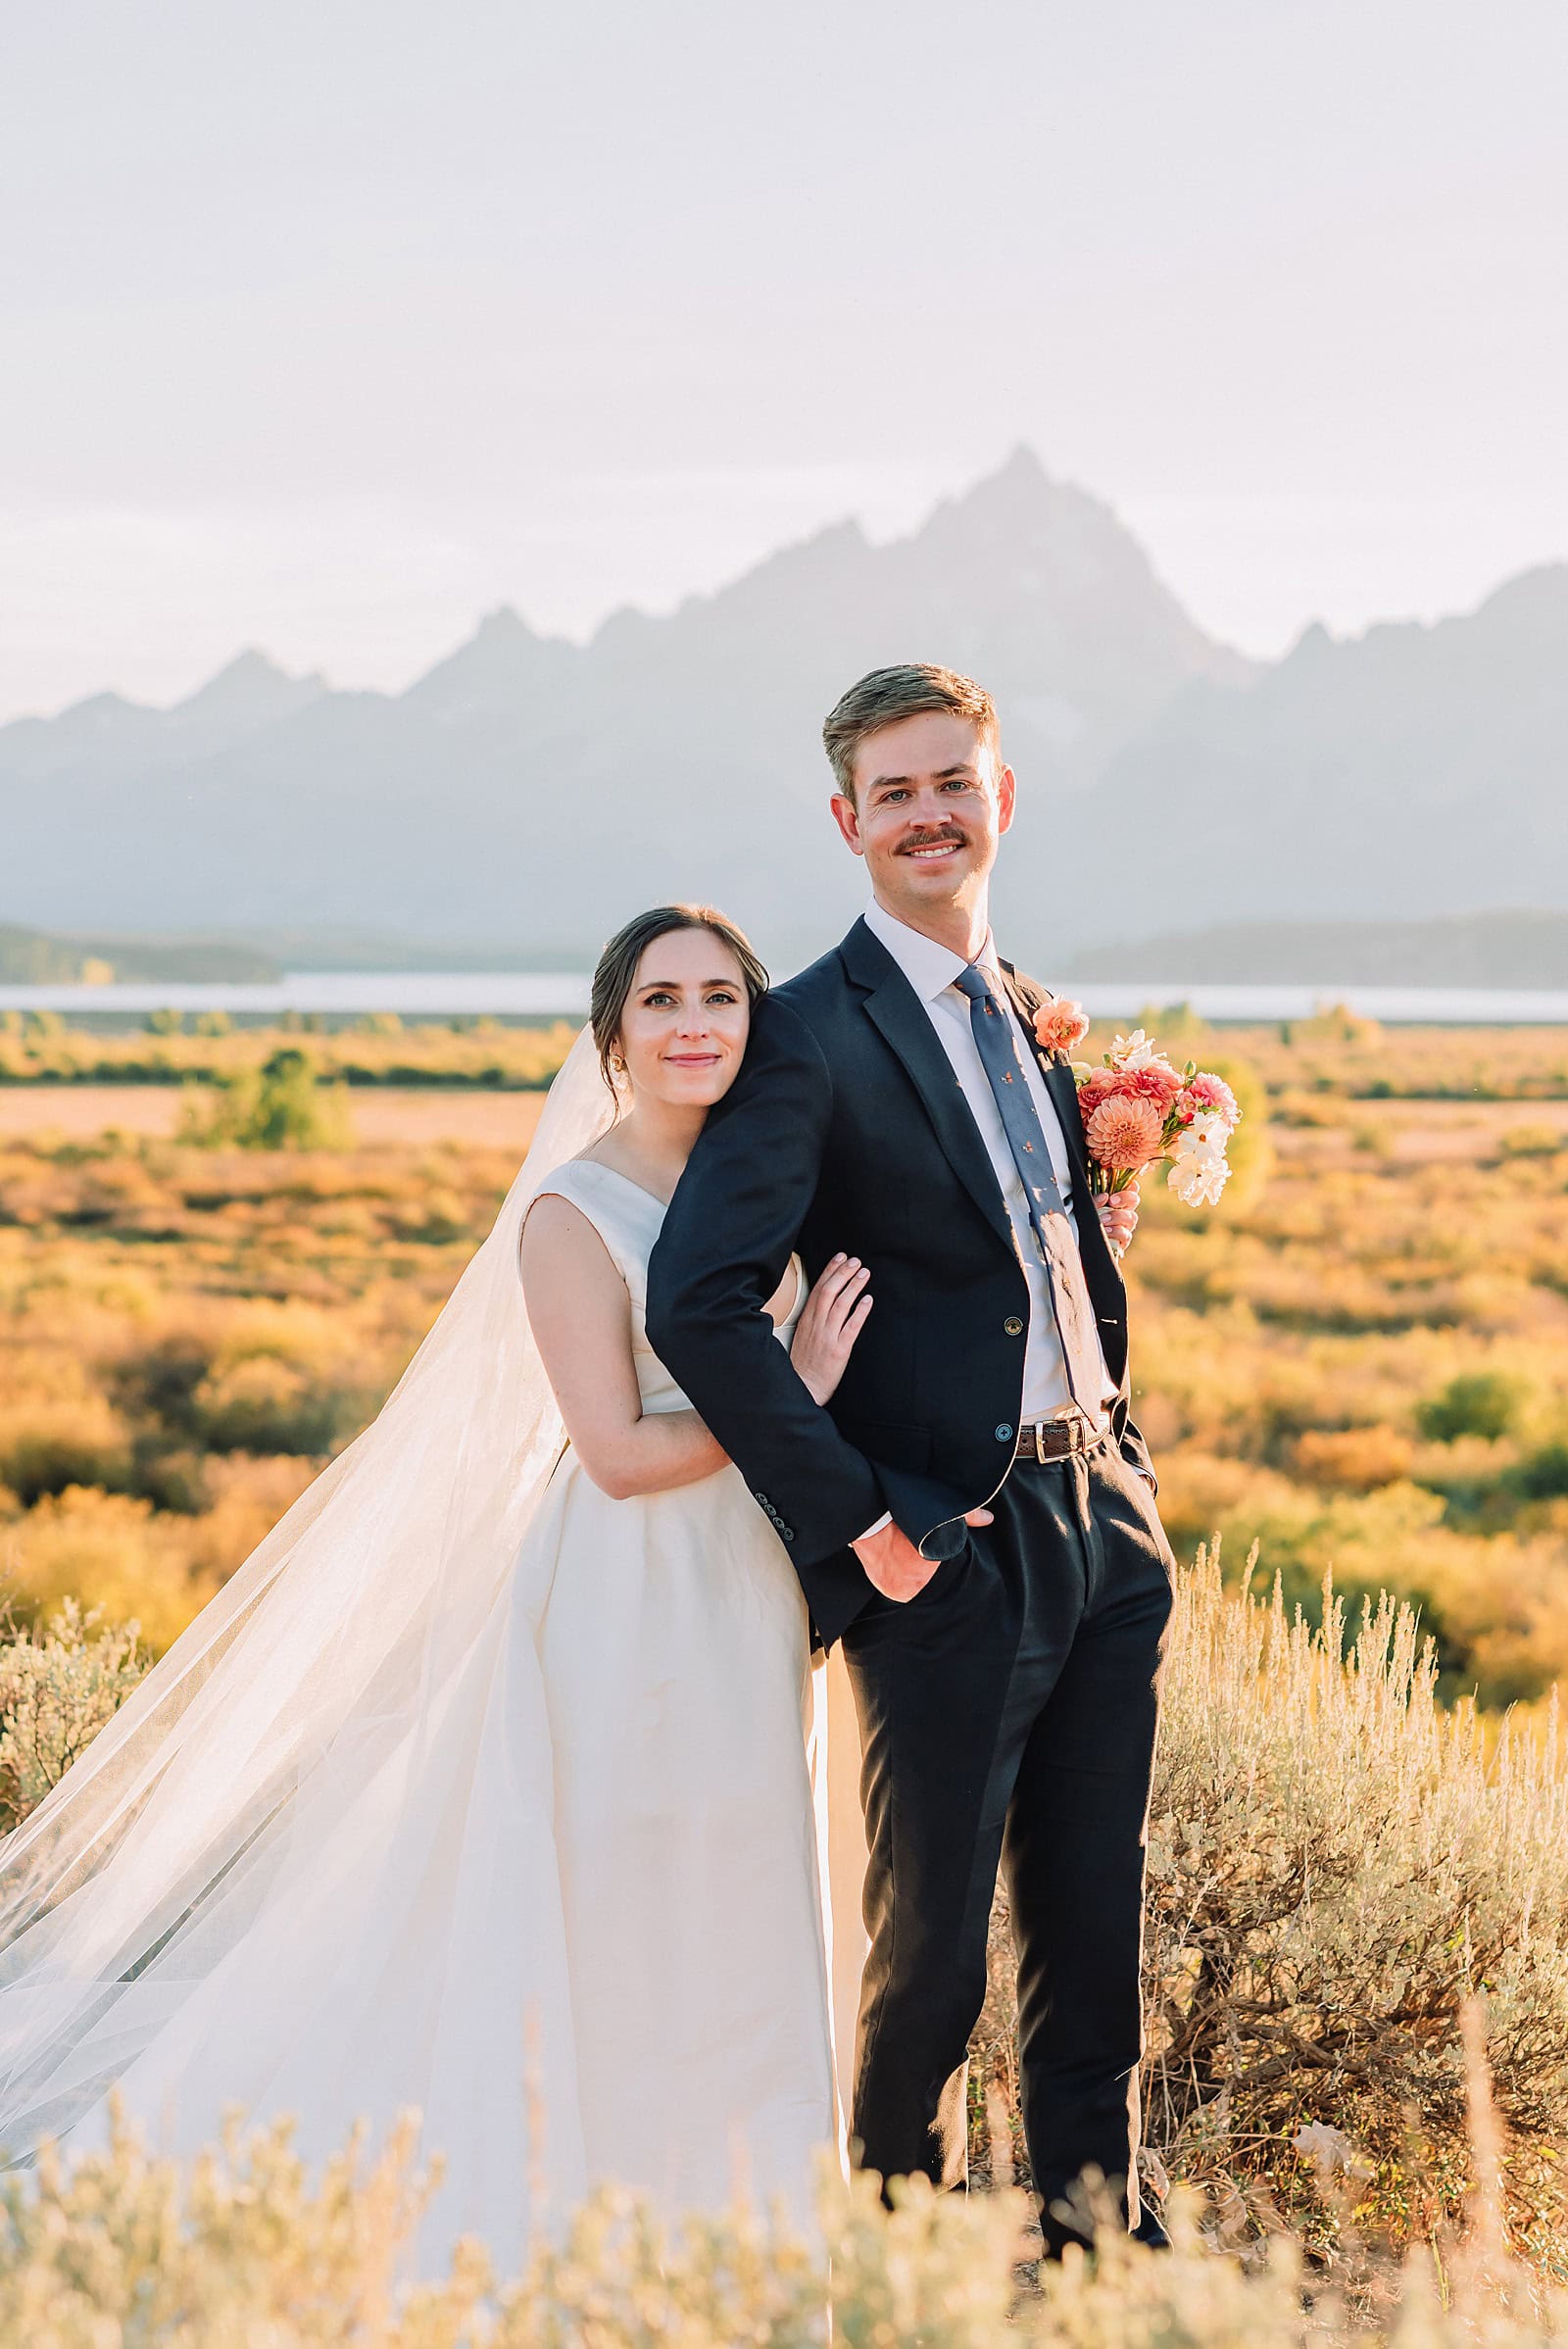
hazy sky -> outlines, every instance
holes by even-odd
[[[663,609],[846,512],[889,535],[1028,440],[1051,469],[1109,499],[1200,620],[1254,652],[1279,651],[1311,615],[1347,630],[1377,616],[1464,609],[1514,568],[1568,555],[1568,9],[1563,0],[1073,0],[557,1],[551,8],[462,0],[0,0],[0,715],[53,708],[101,686],[172,700],[247,643],[345,684],[402,685],[506,600],[539,625],[580,635],[621,602]]]

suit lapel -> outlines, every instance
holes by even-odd
[[[901,969],[862,921],[857,924],[840,951],[852,977],[866,990],[864,1009],[914,1084],[951,1166],[1000,1238],[1012,1249],[1016,1244],[991,1160],[967,1103],[960,1083],[936,1035],[926,1009]]]

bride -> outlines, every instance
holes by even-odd
[[[591,1021],[553,1087],[533,1146],[489,1237],[375,1423],[318,1478],[0,1852],[0,2148],[16,2163],[53,2136],[72,2149],[103,2141],[111,2089],[161,2149],[186,2154],[214,2138],[230,2108],[256,2123],[288,2113],[308,2160],[327,2155],[361,2117],[378,2131],[412,2106],[445,2168],[419,2255],[475,2231],[503,2265],[600,2179],[617,2178],[675,2208],[720,2205],[737,2184],[804,2204],[815,2150],[839,2135],[818,1831],[808,1754],[811,1676],[805,1601],[783,1546],[716,1444],[648,1348],[643,1320],[647,1257],[706,1112],[735,1079],[764,973],[742,934],[712,909],[670,905],[639,916],[611,941],[594,975]],[[801,1378],[825,1400],[870,1309],[863,1267],[838,1260],[808,1297],[798,1261],[767,1309]]]

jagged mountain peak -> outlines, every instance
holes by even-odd
[[[470,644],[484,644],[489,646],[532,644],[541,641],[538,634],[512,605],[503,603],[481,616]]]
[[[527,702],[545,681],[555,681],[572,669],[581,657],[579,647],[537,633],[511,605],[500,605],[483,616],[470,637],[409,687],[400,700],[444,724],[507,714]]]
[[[170,716],[192,717],[225,711],[252,713],[274,708],[281,712],[331,690],[321,672],[291,673],[255,646],[241,651],[190,695],[172,707]]]

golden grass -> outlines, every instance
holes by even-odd
[[[1327,1566],[1348,1591],[1393,1588],[1416,1600],[1437,1637],[1446,1689],[1477,1688],[1488,1703],[1536,1698],[1568,1671],[1568,1043],[1553,1031],[1337,1033],[1207,1036],[1160,1017],[1162,1039],[1233,1069],[1250,1102],[1239,1176],[1216,1212],[1187,1215],[1156,1182],[1132,1252],[1137,1407],[1162,1471],[1161,1502],[1179,1551],[1222,1529],[1233,1559],[1260,1536],[1265,1563],[1310,1610]],[[197,1150],[161,1136],[103,1131],[91,1086],[0,1088],[0,1569],[43,1603],[60,1594],[61,1511],[28,1520],[74,1486],[152,1503],[130,1545],[149,1561],[149,1626],[160,1639],[240,1553],[262,1512],[217,1511],[218,1468],[233,1459],[294,1463],[270,1472],[283,1493],[359,1428],[386,1392],[485,1226],[527,1141],[540,1095],[477,1087],[481,1051],[549,1056],[539,1031],[422,1031],[308,1039],[351,1067],[422,1051],[431,1082],[417,1090],[361,1086],[351,1100],[356,1138],[341,1151]],[[259,1067],[280,1038],[260,1032],[225,1037],[0,1038],[13,1053],[242,1054]],[[1443,1397],[1479,1375],[1508,1391],[1506,1422],[1483,1435],[1443,1417]],[[96,1565],[84,1521],[73,1531],[90,1597],[123,1598]],[[180,1094],[149,1085],[113,1094],[101,1114],[150,1100],[173,1120]],[[1508,1137],[1537,1124],[1566,1147],[1518,1150]],[[19,1109],[57,1125],[5,1133]],[[275,1316],[270,1341],[255,1338],[262,1308]],[[1364,1127],[1388,1147],[1357,1148]]]

